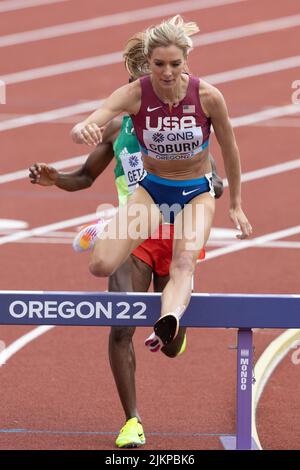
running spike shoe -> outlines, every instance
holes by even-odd
[[[142,424],[137,421],[139,420],[136,417],[129,419],[126,423],[122,428],[115,442],[117,447],[122,448],[133,448],[138,447],[144,445],[146,441],[143,429]]]
[[[91,250],[94,245],[97,238],[103,230],[107,222],[104,221],[104,219],[100,219],[98,222],[86,225],[81,229],[74,239],[72,244],[74,251],[79,252],[85,252]]]

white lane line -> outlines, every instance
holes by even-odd
[[[42,6],[56,3],[60,3],[69,1],[71,0],[2,0],[0,4],[0,13],[5,12],[13,11],[17,10],[30,8],[34,7],[38,7]]]
[[[60,237],[55,233],[52,235],[48,234],[44,237],[37,237],[27,238],[19,241],[11,242],[14,243],[19,243],[42,244],[58,244],[71,245],[75,236],[78,232],[74,232],[65,237],[66,236]],[[296,250],[300,249],[300,242],[291,242],[279,241],[275,241],[261,244],[256,246],[255,248],[262,249],[270,248],[271,249],[289,249]],[[221,240],[217,241],[209,239],[206,246],[212,247],[221,246],[221,247],[233,245],[236,241]]]
[[[265,243],[289,237],[300,233],[300,224],[286,229],[270,233],[253,239],[247,240],[240,240],[233,244],[233,245],[213,250],[207,252],[205,259],[201,261],[201,263],[217,257],[226,255],[232,253],[250,248],[254,248]]]
[[[62,239],[69,240],[73,240],[74,236],[79,232],[76,230],[72,231],[60,231],[48,232],[44,238],[57,238],[58,240]],[[5,235],[13,233],[13,230],[11,229],[1,229],[0,232],[1,235]],[[15,228],[16,231],[19,228]]]
[[[72,167],[76,167],[82,165],[87,158],[88,154],[82,155],[63,160],[57,161],[49,164],[59,170]],[[0,184],[16,181],[21,179],[28,178],[29,173],[28,169],[23,169],[25,170],[20,170],[6,174],[0,175]]]
[[[76,234],[75,232],[71,239],[60,238],[42,237],[27,238],[19,241],[13,242],[14,243],[36,244],[59,245],[71,245]]]
[[[255,247],[258,248],[270,248],[275,249],[273,248],[280,249],[300,249],[300,242],[277,241],[276,241],[272,241],[274,242],[268,242],[258,246]],[[236,241],[230,240],[217,240],[219,241],[209,239],[207,245],[208,246],[229,246],[237,242]],[[36,239],[32,239],[33,242]],[[64,243],[64,240],[61,241]]]
[[[7,230],[13,230],[24,229],[28,228],[28,223],[25,221],[21,220],[9,219],[5,219],[1,218],[0,221],[0,231]]]
[[[250,78],[266,74],[278,72],[291,69],[296,68],[300,66],[300,55],[299,55],[286,58],[249,66],[209,75],[203,78],[212,84],[227,83],[232,81]]]
[[[29,230],[25,230],[0,237],[0,245],[17,242],[36,236],[45,235],[52,231],[54,231],[72,227],[73,226],[82,225],[98,218],[102,216],[108,218],[114,215],[117,208],[113,208],[110,212],[101,213],[99,214],[93,213],[62,221],[34,228]],[[202,262],[231,253],[259,246],[263,244],[289,237],[300,233],[300,225],[290,228],[274,232],[249,240],[240,240],[228,246],[209,251],[206,256],[205,260],[201,261]]]
[[[290,118],[286,117],[287,118],[277,118],[275,122],[273,121],[267,121],[260,123],[257,124],[257,127],[262,127],[283,128],[289,128],[300,127],[300,118],[298,117],[294,117]]]
[[[78,104],[39,113],[20,117],[0,122],[0,132],[36,124],[39,123],[44,123],[54,121],[58,119],[78,114],[90,112],[90,111],[95,109],[101,104],[101,100],[94,100]]]
[[[32,125],[55,121],[61,118],[72,116],[86,112],[91,112],[101,105],[101,100],[94,100],[78,104],[30,115],[28,115],[0,122],[0,132]],[[296,114],[300,113],[300,105],[295,104],[286,105],[277,107],[272,107],[268,109],[240,117],[232,118],[231,121],[234,127],[247,125],[283,116]]]
[[[1,75],[1,80],[7,85],[19,83],[49,77],[96,68],[116,64],[123,62],[123,54],[121,50],[120,52],[116,52],[67,62],[25,70],[18,72],[5,75]]]
[[[244,173],[242,173],[241,180],[242,182],[246,182],[255,180],[269,176],[280,174],[287,171],[295,170],[300,168],[300,159],[297,159],[279,164],[274,165],[256,170]],[[223,180],[224,187],[228,187],[228,179]]]
[[[102,217],[108,218],[113,216],[116,211],[116,207],[110,210],[112,211],[108,211],[97,213],[95,212],[74,218],[53,223],[38,227],[28,230],[23,230],[19,232],[7,235],[0,237],[0,245],[17,241],[29,238],[35,236],[45,235],[51,231],[55,231],[60,230],[74,226],[82,225],[96,219]]]
[[[248,172],[242,173],[241,178],[241,182],[246,182],[294,170],[300,168],[300,158],[298,159],[292,160],[279,164],[273,165],[256,170]],[[49,163],[49,165],[53,166],[57,169],[66,169],[78,165],[78,166],[83,164],[87,158],[88,154],[68,159]],[[18,171],[0,175],[0,184],[2,184],[10,182],[28,178],[29,173],[28,169]],[[227,179],[223,179],[224,187],[228,187],[228,183]]]
[[[273,107],[257,112],[248,115],[232,118],[231,121],[233,128],[237,127],[248,126],[252,124],[287,115],[291,115],[300,113],[300,105],[294,104],[282,106],[277,107]]]
[[[1,76],[1,80],[7,85],[25,82],[48,77],[106,66],[124,62],[123,61],[122,51],[113,53],[106,54],[59,64],[26,70]],[[208,81],[212,84],[225,83],[237,80],[245,79],[262,75],[300,67],[300,55],[286,58],[253,65],[209,75],[203,77],[203,79]]]
[[[300,24],[300,14],[274,19],[236,27],[221,31],[213,32],[203,35],[200,34],[193,37],[193,44],[202,46],[212,44],[219,42],[230,41],[239,38],[243,38],[270,32],[275,32],[289,28],[298,27]]]
[[[121,50],[116,52],[62,63],[25,70],[5,75],[1,75],[1,80],[7,85],[26,82],[39,79],[97,68],[117,64],[123,62],[123,55]],[[300,55],[249,66],[209,75],[202,78],[214,84],[223,83],[253,77],[261,75],[299,67],[300,63]]]
[[[0,37],[0,47],[3,47],[48,39],[97,30],[110,27],[123,25],[141,21],[164,17],[165,15],[169,15],[192,11],[196,11],[224,5],[230,5],[242,2],[247,0],[200,0],[185,0],[136,10],[127,11],[120,13],[79,21],[56,25],[44,28],[1,36]]]
[[[6,364],[9,359],[21,349],[25,347],[29,343],[43,334],[47,332],[55,327],[55,325],[42,325],[44,326],[39,326],[35,328],[29,332],[19,338],[12,343],[0,353],[0,366]]]

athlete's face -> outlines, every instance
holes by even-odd
[[[159,85],[164,88],[169,88],[173,87],[180,78],[181,74],[185,71],[186,67],[186,62],[182,50],[174,45],[166,47],[158,47],[154,49],[150,58],[149,59],[149,64],[153,79]]]

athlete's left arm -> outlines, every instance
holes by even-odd
[[[243,239],[250,236],[252,232],[252,228],[248,220],[241,207],[241,170],[239,150],[237,145],[232,126],[229,119],[226,103],[220,91],[214,87],[209,85],[202,95],[201,99],[203,102],[205,111],[211,119],[212,125],[214,129],[216,137],[221,148],[225,170],[228,181],[230,196],[230,204],[229,215],[235,226],[243,232],[236,237]]]

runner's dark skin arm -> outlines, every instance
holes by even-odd
[[[121,122],[117,119],[110,122],[105,129],[103,133],[103,140],[89,156],[83,165],[75,171],[66,173],[60,172],[50,165],[43,163],[36,163],[29,168],[29,177],[32,184],[38,184],[44,186],[49,186],[54,185],[66,191],[76,191],[90,187],[98,176],[105,170],[114,157],[113,143],[120,130]]]

